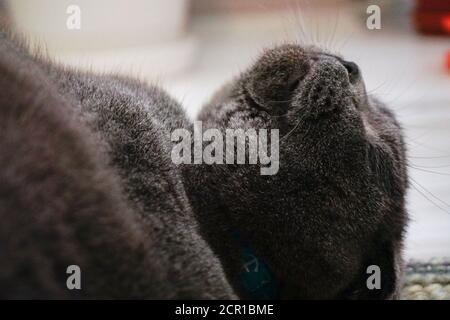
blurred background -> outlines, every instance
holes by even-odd
[[[160,84],[182,103],[190,117],[194,117],[204,102],[225,82],[251,64],[265,47],[287,42],[315,44],[332,52],[338,52],[361,67],[369,93],[378,96],[394,109],[405,129],[408,148],[411,183],[408,199],[408,206],[411,216],[406,245],[407,259],[422,260],[450,256],[450,0],[392,0],[378,1],[352,0],[97,0],[1,0],[0,5],[0,21],[11,23],[15,29],[25,34],[35,46],[43,48],[56,60],[79,68],[132,75],[149,82]],[[368,6],[377,4],[381,10],[381,29],[369,29],[365,22],[374,12],[367,12]]]

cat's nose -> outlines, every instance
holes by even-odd
[[[310,74],[305,79],[305,85],[301,93],[300,103],[306,115],[316,119],[323,115],[335,113],[340,111],[351,103],[351,99],[352,93],[350,89],[351,85],[349,80],[350,76],[346,67],[339,61],[329,59],[317,62],[311,70]]]
[[[342,61],[342,64],[345,68],[346,69],[349,76],[350,81],[353,82],[357,79],[358,79],[360,73],[358,65],[356,63],[349,61],[344,61],[346,60]]]

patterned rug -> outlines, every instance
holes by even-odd
[[[405,272],[405,284],[401,295],[401,299],[406,300],[450,300],[450,259],[433,259],[427,262],[410,261],[407,265]]]

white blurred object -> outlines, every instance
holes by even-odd
[[[272,12],[289,9],[293,10],[297,8],[306,6],[311,7],[321,7],[338,6],[350,2],[350,0],[313,0],[315,1],[307,0],[212,0],[193,0],[193,10],[196,14],[213,13],[240,13],[244,12],[248,13],[253,12]]]
[[[158,75],[166,75],[185,69],[190,65],[195,47],[195,40],[187,35],[188,0],[135,0],[131,1],[123,0],[14,0],[9,2],[12,15],[17,28],[29,38],[32,43],[44,44],[52,56],[65,63],[97,69],[104,71],[117,71],[123,73],[129,73],[130,68],[143,72]],[[81,28],[77,30],[70,30],[67,26],[67,21],[71,15],[67,11],[69,7],[74,5],[80,7]],[[164,57],[171,60],[164,63]]]

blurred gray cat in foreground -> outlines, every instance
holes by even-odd
[[[378,299],[395,298],[401,282],[401,249],[406,216],[404,199],[407,183],[404,146],[400,128],[390,110],[366,95],[358,66],[314,48],[286,45],[266,51],[253,66],[221,90],[198,116],[208,128],[276,128],[280,130],[280,170],[275,176],[260,176],[258,165],[192,165],[176,166],[172,163],[170,133],[177,128],[193,128],[179,104],[158,88],[123,77],[91,74],[67,69],[31,54],[1,33],[0,44],[0,253],[0,298],[110,298],[201,299],[254,298],[259,288],[249,288],[243,272],[242,248],[248,246],[277,284],[274,297],[320,299]],[[82,272],[81,290],[68,290],[66,268],[70,265],[79,265]],[[368,290],[366,283],[368,265],[378,265],[381,270],[381,290]]]

